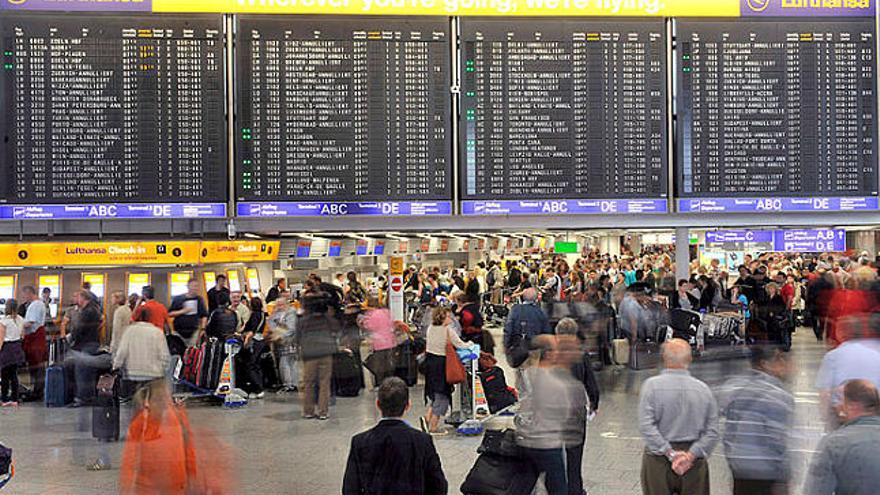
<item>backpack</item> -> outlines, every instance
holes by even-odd
[[[493,269],[489,271],[486,278],[487,288],[490,289],[494,288],[497,280],[496,272],[497,274],[497,268],[493,268]]]

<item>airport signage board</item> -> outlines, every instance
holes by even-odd
[[[5,266],[41,266],[172,265],[211,263],[272,261],[277,260],[280,245],[278,241],[158,241],[130,242],[70,242],[4,244],[0,245],[0,254],[7,263],[1,263]]]
[[[811,229],[807,230],[783,230],[775,231],[774,236],[774,250],[780,252],[841,252],[846,250],[846,232],[842,229]]]
[[[777,198],[718,198],[678,199],[678,210],[683,213],[691,213],[778,212],[811,212],[834,211],[860,211],[877,210],[880,206],[877,197],[826,197],[804,198],[790,198],[781,197]]]
[[[257,262],[264,261],[277,261],[280,247],[280,241],[273,241],[256,240],[252,241],[200,241],[199,263],[207,263]]]
[[[358,216],[427,216],[452,215],[452,202],[301,202],[240,202],[237,206],[237,216],[242,217],[253,217],[272,218],[283,217]]]
[[[772,243],[774,238],[773,231],[737,230],[733,231],[707,231],[705,235],[705,240],[706,244],[741,243]]]
[[[726,231],[706,231],[705,240],[706,244],[723,244],[727,243],[744,244],[765,244],[772,247],[772,251],[783,252],[841,252],[846,250],[846,234],[844,229],[791,229],[787,230],[748,230]]]
[[[577,214],[613,214],[648,213],[664,213],[668,211],[666,199],[655,199],[641,200],[625,199],[623,200],[504,200],[500,201],[488,200],[462,202],[462,215],[554,215]]]
[[[476,2],[469,0],[1,0],[0,10],[25,10],[137,12],[303,14],[390,15],[491,16],[567,16],[700,17],[741,17],[854,16],[874,16],[876,0],[621,0],[496,0]]]
[[[222,203],[166,204],[158,203],[138,203],[124,204],[120,204],[33,205],[0,205],[0,220],[46,220],[75,219],[152,219],[196,218],[226,218],[226,205]]]

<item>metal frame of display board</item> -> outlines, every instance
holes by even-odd
[[[80,235],[93,236],[116,235],[123,236],[156,234],[188,237],[220,234],[234,236],[236,231],[270,235],[285,232],[359,232],[380,230],[417,232],[432,231],[464,231],[505,232],[521,230],[549,230],[671,228],[796,227],[863,226],[880,225],[880,211],[777,212],[747,213],[675,213],[674,163],[674,58],[673,19],[666,18],[667,40],[667,127],[669,212],[664,214],[472,216],[459,216],[461,206],[458,187],[460,143],[457,138],[452,138],[452,202],[454,215],[419,217],[393,216],[363,216],[252,218],[231,216],[235,211],[235,100],[235,62],[234,57],[235,15],[224,13],[225,75],[228,172],[228,218],[198,219],[104,219],[0,220],[0,235],[22,238],[30,236],[63,236]],[[453,137],[458,136],[461,80],[458,42],[451,42],[450,49],[452,60],[450,70]],[[450,17],[450,39],[459,40],[460,17]],[[880,54],[880,38],[875,36],[877,53]],[[880,33],[880,23],[875,16],[876,31]],[[877,115],[880,115],[880,97],[878,99]]]
[[[830,212],[819,214],[811,212],[706,214],[702,213],[651,215],[590,215],[508,216],[486,217],[478,216],[410,217],[368,217],[302,218],[268,219],[236,219],[235,226],[238,231],[266,235],[277,235],[284,232],[350,233],[383,231],[396,232],[512,232],[528,230],[666,229],[683,228],[701,229],[711,228],[815,227],[854,226],[880,226],[880,211],[860,211],[856,212]],[[123,236],[156,234],[178,236],[226,235],[228,224],[226,220],[177,222],[163,221],[106,221],[102,222],[65,220],[56,222],[0,222],[0,236],[16,236],[20,238],[32,236]]]

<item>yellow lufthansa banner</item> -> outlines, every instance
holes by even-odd
[[[589,16],[678,17],[691,16],[736,17],[740,15],[740,0],[153,0],[153,12],[247,13],[278,14],[390,15],[417,16]]]
[[[12,260],[11,266],[85,266],[108,265],[142,265],[193,264],[198,263],[199,241],[177,241],[175,242],[76,242],[20,244],[14,245],[15,256]]]
[[[200,263],[219,263],[242,262],[273,261],[277,260],[280,246],[280,241],[201,241],[200,258]]]

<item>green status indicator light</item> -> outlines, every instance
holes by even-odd
[[[6,56],[13,56],[13,52],[11,51],[5,51],[4,54]]]
[[[475,96],[475,92],[473,91],[468,91],[467,93],[466,91],[466,96],[469,97],[473,97]]]
[[[689,73],[693,70],[689,67],[684,67],[682,72]]]
[[[691,56],[689,55],[684,55],[683,58],[683,60],[690,60]]]

